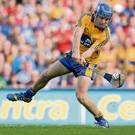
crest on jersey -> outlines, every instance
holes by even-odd
[[[90,48],[91,46],[96,40],[95,38],[91,38],[89,35],[85,34],[84,33],[81,37],[80,43],[84,45],[86,47]]]

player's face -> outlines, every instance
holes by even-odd
[[[101,17],[100,16],[96,16],[95,22],[94,22],[97,27],[101,29],[105,29],[108,25],[110,21],[110,19]]]

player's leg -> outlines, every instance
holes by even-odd
[[[76,79],[78,79],[77,82],[76,94],[78,101],[86,107],[88,111],[90,111],[95,117],[97,116],[101,116],[102,114],[97,108],[95,103],[88,97],[88,89],[91,81],[90,78],[84,76],[80,76]]]
[[[46,86],[46,85],[49,81],[50,80],[53,78],[55,78],[55,77],[63,75],[72,72],[70,71],[62,64],[61,63],[60,61],[57,61],[51,65],[46,71],[42,73],[38,80],[33,84],[31,88],[26,91],[27,92],[22,93],[8,94],[7,97],[9,100],[14,101],[21,100],[26,102],[30,102],[32,99],[32,98],[36,93],[38,91],[44,87]]]
[[[46,85],[49,81],[50,80],[53,78],[66,74],[72,72],[68,70],[60,61],[56,61],[55,63],[51,64],[49,68],[43,73],[41,75],[37,81],[33,84],[32,88],[31,88],[34,93],[35,93],[42,88],[46,86]]]
[[[96,122],[97,125],[104,128],[107,127],[109,127],[108,122],[103,118],[102,114],[98,109],[96,105],[93,101],[93,100],[89,98],[88,94],[88,90],[90,82],[91,81],[90,78],[89,78],[85,76],[81,76],[79,77],[78,78],[76,91],[76,95],[79,102],[86,107],[87,110],[92,113],[95,118]]]

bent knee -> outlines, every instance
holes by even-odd
[[[76,96],[79,102],[83,104],[83,102],[84,104],[87,97],[87,93],[84,93],[76,92]]]

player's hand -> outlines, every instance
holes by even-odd
[[[80,55],[75,53],[73,53],[72,56],[73,60],[76,62],[80,63]]]
[[[83,65],[87,64],[87,63],[84,57],[82,55],[80,58],[80,64]]]

